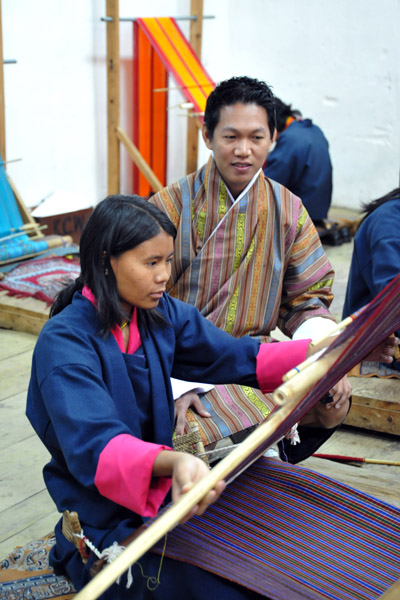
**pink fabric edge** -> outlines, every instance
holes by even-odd
[[[283,375],[306,359],[306,355],[311,339],[268,343],[261,344],[257,357],[256,375],[260,388],[263,393],[269,393],[273,391],[283,383],[282,379]]]
[[[141,339],[139,329],[137,323],[137,312],[136,307],[133,307],[133,311],[132,318],[129,324],[129,338],[127,351],[125,349],[125,345],[121,327],[117,324],[111,331],[122,353],[134,354],[141,345]],[[85,285],[82,290],[82,295],[92,303],[97,308],[97,302],[95,297],[89,287]]]
[[[173,451],[167,446],[146,442],[127,434],[121,434],[111,439],[100,454],[94,482],[98,490],[102,495],[142,516],[149,517],[155,516],[171,486],[171,477],[152,477],[152,471],[154,462],[159,453],[164,450]]]

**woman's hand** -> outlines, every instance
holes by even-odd
[[[172,499],[175,503],[198,482],[204,478],[209,472],[208,466],[200,459],[190,454],[182,452],[177,452],[163,451],[157,456],[153,466],[153,476],[172,476]],[[203,514],[207,507],[218,499],[226,486],[225,481],[219,481],[216,486],[203,497],[199,503],[195,505],[185,517],[180,521],[183,523],[193,516]]]

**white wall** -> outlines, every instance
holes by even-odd
[[[283,100],[292,104],[322,127],[330,143],[334,170],[334,204],[357,208],[361,201],[374,198],[399,185],[400,149],[400,105],[398,24],[400,20],[400,0],[381,0],[379,4],[365,0],[248,0],[204,0],[204,14],[216,16],[203,24],[203,63],[213,79],[218,81],[233,75],[247,75],[266,80]],[[107,188],[105,24],[100,20],[105,14],[105,0],[41,0],[39,4],[26,0],[2,0],[3,58],[18,60],[17,65],[5,65],[7,159],[22,158],[21,162],[9,164],[8,169],[26,203],[31,206],[57,189],[65,189],[93,203],[105,196]],[[120,16],[176,16],[190,14],[190,0],[148,0],[142,3],[120,0]],[[129,132],[131,124],[129,109],[132,96],[132,24],[121,23],[122,124]],[[185,121],[175,109],[171,110],[168,179],[172,181],[182,176],[185,168]],[[128,157],[122,152],[122,191],[130,192],[130,169]],[[169,105],[176,104],[182,99],[177,91],[170,94]],[[200,162],[205,160],[208,152],[202,147]],[[181,21],[184,32],[188,34],[189,24]]]

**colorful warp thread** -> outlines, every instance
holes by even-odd
[[[400,577],[400,510],[305,468],[262,458],[230,485],[216,504],[210,506],[202,517],[196,517],[169,533],[165,556],[190,563],[247,587],[273,600],[323,600],[375,600]],[[161,541],[153,551],[159,553],[163,550]]]

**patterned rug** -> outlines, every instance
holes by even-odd
[[[21,264],[6,274],[0,282],[0,289],[7,290],[8,295],[20,297],[33,297],[46,302],[48,304],[52,303],[56,295],[62,288],[79,275],[80,271],[80,265],[79,258],[75,257],[50,257],[30,261]]]
[[[0,600],[41,600],[47,599],[70,600],[76,593],[72,583],[63,576],[55,575],[48,563],[48,553],[55,542],[55,538],[50,534],[42,539],[30,543],[23,547],[16,547],[9,556],[0,562]]]

